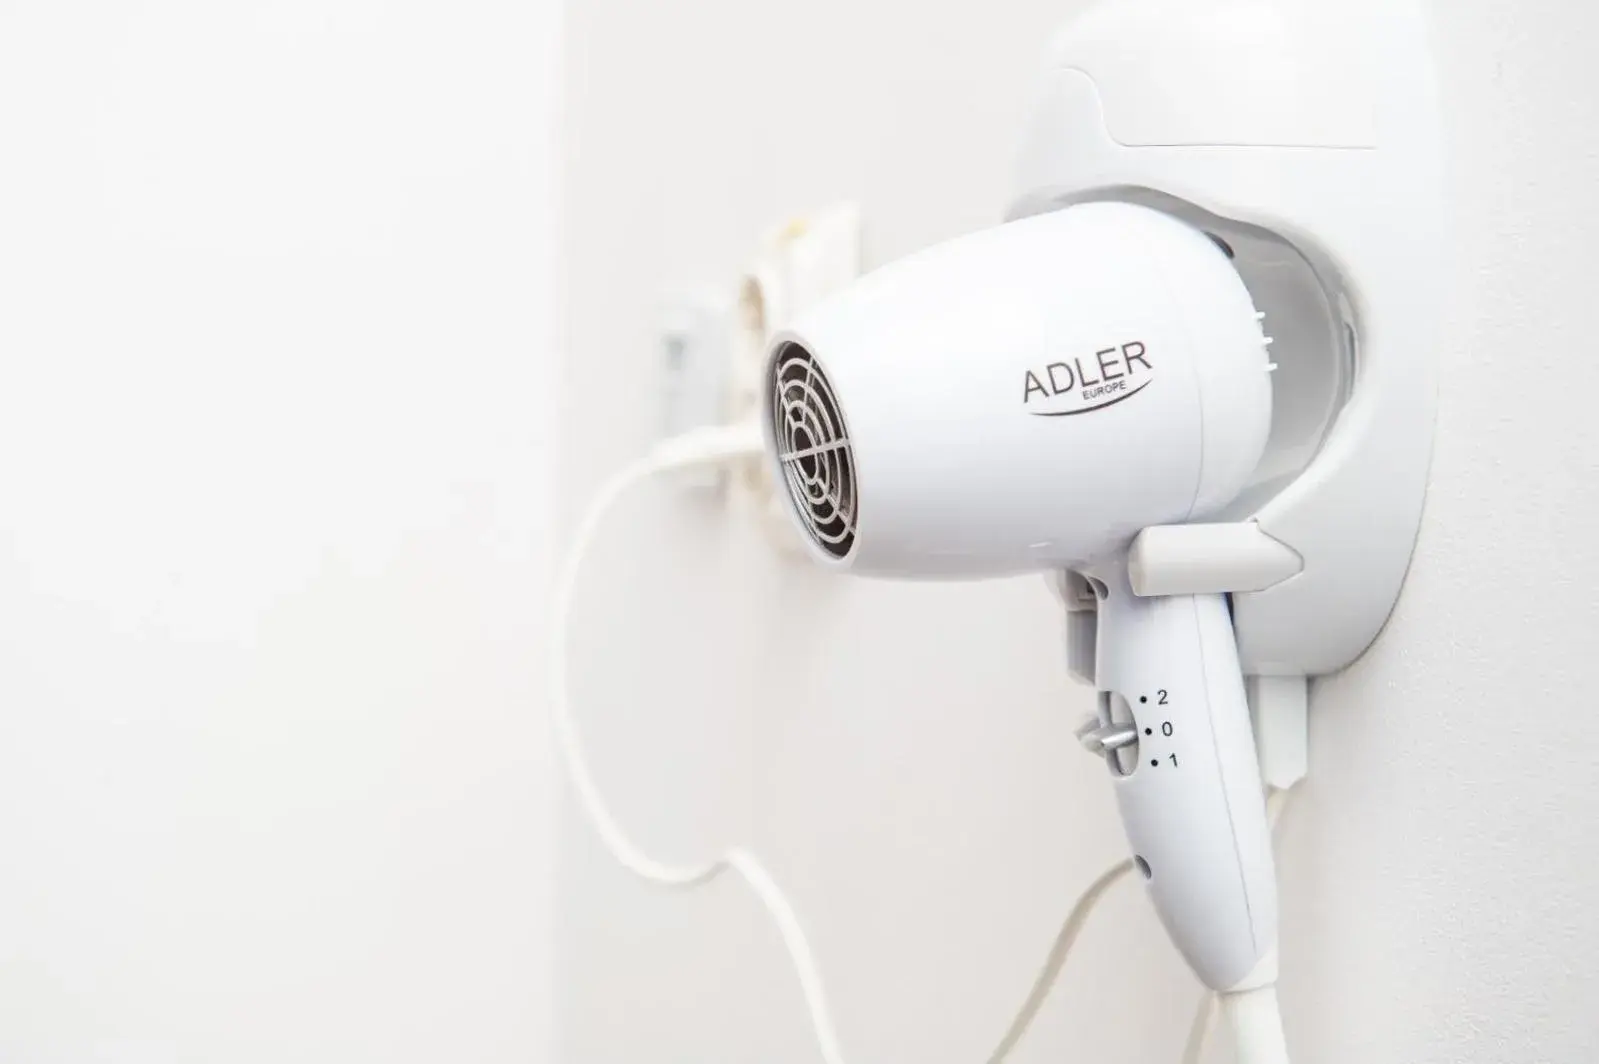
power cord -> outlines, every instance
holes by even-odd
[[[622,828],[596,783],[570,708],[568,666],[569,631],[578,575],[600,524],[616,501],[634,487],[660,474],[759,456],[763,449],[759,430],[751,425],[698,429],[661,443],[649,455],[609,478],[594,495],[574,530],[572,543],[556,583],[549,669],[552,720],[558,746],[581,806],[606,849],[624,868],[650,883],[672,888],[691,888],[707,883],[731,869],[749,886],[776,925],[796,973],[824,1064],[846,1064],[828,1006],[822,975],[794,906],[758,857],[741,846],[732,846],[715,859],[697,864],[669,864],[651,857]],[[1000,1064],[1020,1041],[1046,999],[1087,919],[1108,890],[1130,872],[1133,862],[1124,859],[1101,874],[1079,895],[1015,1018],[988,1059],[988,1064]]]
[[[1288,1064],[1289,1057],[1275,985],[1269,984],[1248,990],[1218,994],[1221,1014],[1227,1019],[1234,1036],[1236,1064]]]
[[[1097,905],[1110,888],[1129,874],[1135,865],[1131,859],[1125,859],[1112,866],[1095,879],[1077,898],[1021,1008],[988,1060],[988,1064],[1001,1064],[1020,1041],[1041,1009],[1059,975],[1082,928]]]

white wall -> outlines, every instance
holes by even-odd
[[[1369,657],[1315,691],[1313,778],[1292,813],[1283,850],[1285,1002],[1299,1062],[1589,1061],[1597,1044],[1599,867],[1586,836],[1598,812],[1599,718],[1588,712],[1584,668],[1599,642],[1594,491],[1599,439],[1590,408],[1599,373],[1582,334],[1599,223],[1589,198],[1599,176],[1599,84],[1590,53],[1599,15],[1582,5],[1436,4],[1436,32],[1450,126],[1460,266],[1447,338],[1437,454],[1421,549],[1399,612]],[[853,585],[776,565],[738,523],[656,492],[613,522],[584,599],[577,688],[601,772],[628,823],[661,852],[687,858],[742,839],[768,857],[811,924],[853,1061],[981,1060],[1017,1002],[1073,894],[1123,850],[1101,771],[1074,750],[1069,731],[1087,700],[1064,679],[1053,603],[1035,580],[977,586]],[[569,17],[565,235],[568,435],[567,505],[652,436],[652,304],[670,283],[727,275],[760,225],[844,195],[864,202],[876,261],[993,221],[1003,205],[1019,113],[1044,34],[1072,8],[1059,0],[998,0],[982,5],[863,0],[770,4],[690,0],[664,6],[588,0]],[[815,1061],[797,993],[773,931],[735,883],[688,896],[654,894],[611,866],[584,825],[569,816],[564,836],[558,1000],[565,1062]],[[1136,890],[1123,890],[1098,917],[1019,1060],[1176,1060],[1194,993]]]
[[[550,780],[534,681],[551,478],[552,145],[559,31],[556,3],[346,0],[38,2],[0,4],[0,1061],[30,1062],[520,1061],[546,1059]]]

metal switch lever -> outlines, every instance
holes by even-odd
[[[1136,725],[1113,722],[1101,725],[1097,717],[1093,717],[1077,730],[1077,736],[1085,749],[1089,752],[1101,756],[1111,754],[1138,741],[1138,730]]]
[[[1091,716],[1075,733],[1086,751],[1103,757],[1114,776],[1128,776],[1135,770],[1138,762],[1139,734],[1136,721],[1114,718],[1130,714],[1124,702],[1116,696],[1110,696],[1109,711],[1113,719],[1102,723],[1100,716]]]

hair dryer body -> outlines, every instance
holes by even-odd
[[[767,366],[766,443],[794,516],[818,561],[860,574],[907,577],[976,577],[1068,568],[1093,576],[1100,591],[1098,641],[1099,720],[1083,741],[1107,755],[1128,835],[1160,916],[1201,979],[1218,990],[1267,977],[1274,955],[1276,901],[1263,798],[1228,607],[1222,597],[1136,598],[1126,578],[1124,552],[1145,526],[1200,520],[1232,502],[1257,467],[1271,423],[1267,348],[1250,296],[1225,255],[1204,233],[1159,212],[1126,204],[1094,203],[1028,218],[948,242],[880,269],[810,310],[774,339]]]

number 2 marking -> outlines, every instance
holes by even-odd
[[[1166,705],[1168,701],[1168,692],[1164,689],[1162,689],[1157,691],[1158,697],[1158,704],[1162,705]]]

